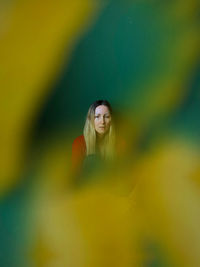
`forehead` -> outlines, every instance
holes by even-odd
[[[102,114],[109,113],[110,115],[110,112],[107,106],[103,105],[98,105],[100,106],[97,106],[95,110],[95,114]]]

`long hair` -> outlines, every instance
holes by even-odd
[[[108,131],[105,135],[103,139],[103,142],[100,151],[101,156],[105,159],[113,159],[115,155],[115,133],[112,115],[112,110],[111,106],[109,102],[105,100],[98,100],[93,103],[90,107],[88,111],[84,128],[84,131],[83,131],[86,144],[86,155],[95,154],[96,150],[96,133],[94,123],[95,111],[96,107],[100,106],[101,105],[107,106],[110,112],[111,116],[111,123]]]

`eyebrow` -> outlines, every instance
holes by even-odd
[[[95,116],[99,115],[103,115],[100,113],[95,113]],[[106,114],[102,114],[105,115],[110,115],[110,113],[104,113]]]

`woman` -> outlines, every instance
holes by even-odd
[[[114,159],[115,151],[115,133],[113,124],[112,111],[111,105],[108,101],[104,100],[98,100],[93,103],[90,107],[88,111],[84,128],[83,134],[75,139],[72,146],[72,168],[77,171],[81,169],[83,163],[86,158],[93,156],[100,158],[107,161]]]

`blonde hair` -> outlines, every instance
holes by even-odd
[[[94,123],[95,110],[99,105],[103,105],[107,106],[112,116],[112,110],[110,105],[108,101],[104,100],[98,100],[91,105],[88,111],[84,128],[83,132],[86,144],[86,154],[88,155],[95,154],[96,152],[96,133]],[[111,124],[108,131],[103,138],[103,142],[100,149],[100,154],[105,160],[114,159],[115,153],[115,133],[113,121],[111,118]]]

